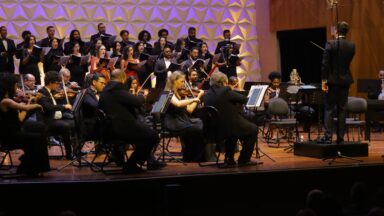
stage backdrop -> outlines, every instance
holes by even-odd
[[[129,30],[132,41],[137,40],[137,34],[144,28],[152,34],[152,44],[157,38],[157,31],[162,28],[168,29],[170,33],[169,40],[174,41],[179,37],[186,37],[188,27],[193,26],[197,27],[197,36],[208,42],[210,51],[214,52],[217,42],[223,39],[222,33],[224,29],[230,29],[232,33],[232,40],[242,44],[240,54],[246,58],[238,69],[239,74],[246,74],[250,80],[260,80],[260,70],[256,26],[256,12],[255,1],[241,0],[173,0],[169,1],[161,0],[77,0],[73,1],[65,0],[2,0],[0,6],[0,25],[7,25],[9,37],[19,42],[21,31],[27,29],[37,36],[38,41],[46,36],[46,26],[51,25],[55,26],[57,37],[69,36],[71,29],[79,29],[83,39],[88,40],[92,34],[97,33],[97,24],[101,22],[106,24],[108,33],[117,34],[123,29]]]

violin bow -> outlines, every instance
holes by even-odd
[[[63,75],[60,77],[62,78],[62,82],[64,93],[66,100],[67,104],[70,104],[69,101],[67,92],[65,84]]]

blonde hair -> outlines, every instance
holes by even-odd
[[[164,90],[167,91],[173,90],[173,88],[175,81],[181,78],[182,76],[185,80],[185,74],[181,71],[177,71],[173,72],[167,79],[167,82]]]

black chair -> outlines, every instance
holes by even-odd
[[[92,165],[91,168],[94,171],[100,171],[106,174],[109,171],[117,171],[115,170],[105,170],[104,168],[109,164],[109,160],[112,159],[112,155],[115,154],[118,147],[123,146],[123,150],[122,148],[124,160],[128,160],[128,155],[126,152],[127,149],[125,148],[126,142],[118,139],[114,138],[110,130],[111,127],[110,120],[104,111],[98,108],[97,113],[97,124],[96,122],[97,133],[95,137],[95,145],[97,145],[94,157],[91,162]],[[101,163],[96,163],[97,157],[103,153],[105,153],[105,157]],[[119,161],[115,161],[117,165],[123,165],[118,162]],[[121,161],[122,164],[125,161]]]
[[[210,148],[216,152],[216,160],[214,164],[210,163],[207,163],[199,162],[199,166],[208,166],[215,165],[220,168],[225,163],[219,161],[221,153],[222,151],[223,153],[224,145],[224,140],[219,138],[219,132],[217,123],[218,123],[219,116],[218,111],[215,107],[211,106],[206,106],[202,108],[201,112],[201,116],[200,116],[203,122],[203,129],[205,138],[208,144],[206,145],[215,145],[215,148]],[[205,151],[200,154],[205,154]]]
[[[362,115],[366,112],[367,108],[367,101],[363,98],[348,97],[347,107],[347,111],[350,117],[346,119],[347,135],[347,140],[350,141],[349,136],[349,130],[351,127],[352,131],[352,140],[355,141],[354,131],[355,127],[358,131],[358,139],[359,143],[361,141],[362,133],[363,132],[365,128],[366,122],[365,120],[362,120]]]
[[[285,129],[287,138],[289,143],[291,137],[289,133],[289,129],[294,128],[295,130],[296,142],[298,138],[297,119],[287,118],[286,117],[288,116],[289,112],[289,108],[287,103],[284,99],[278,98],[274,98],[270,100],[268,107],[269,113],[273,116],[271,120],[270,120],[268,124],[267,139],[267,143],[270,147],[270,141],[272,138],[272,133],[273,129],[276,129],[276,139],[277,147],[280,147],[280,141],[281,137],[279,137],[279,132],[281,129]],[[292,146],[288,146],[287,150],[290,150]]]
[[[12,146],[8,146],[0,141],[0,152],[3,152],[2,161],[1,159],[0,166],[0,170],[8,170],[12,168],[13,166],[13,162],[11,152],[12,150],[19,149]],[[9,166],[5,167],[4,164],[6,160],[7,156],[9,158],[10,164]]]

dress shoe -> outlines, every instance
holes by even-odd
[[[236,167],[237,165],[236,160],[235,162],[234,158],[230,157],[231,158],[226,158],[224,161],[224,166],[227,167]]]
[[[166,166],[167,166],[167,164],[162,162],[160,162],[156,160],[152,161],[151,161],[147,163],[147,170],[157,170],[162,168]]]
[[[251,166],[256,165],[260,165],[264,163],[262,161],[258,161],[258,160],[256,161],[245,161],[247,162],[243,161],[245,162],[241,161],[238,161],[238,167]]]
[[[125,174],[134,174],[141,173],[145,172],[145,170],[138,166],[136,163],[129,162],[123,165],[123,170]]]
[[[320,144],[332,144],[332,139],[331,138],[327,136],[324,136],[320,138],[317,142]]]

